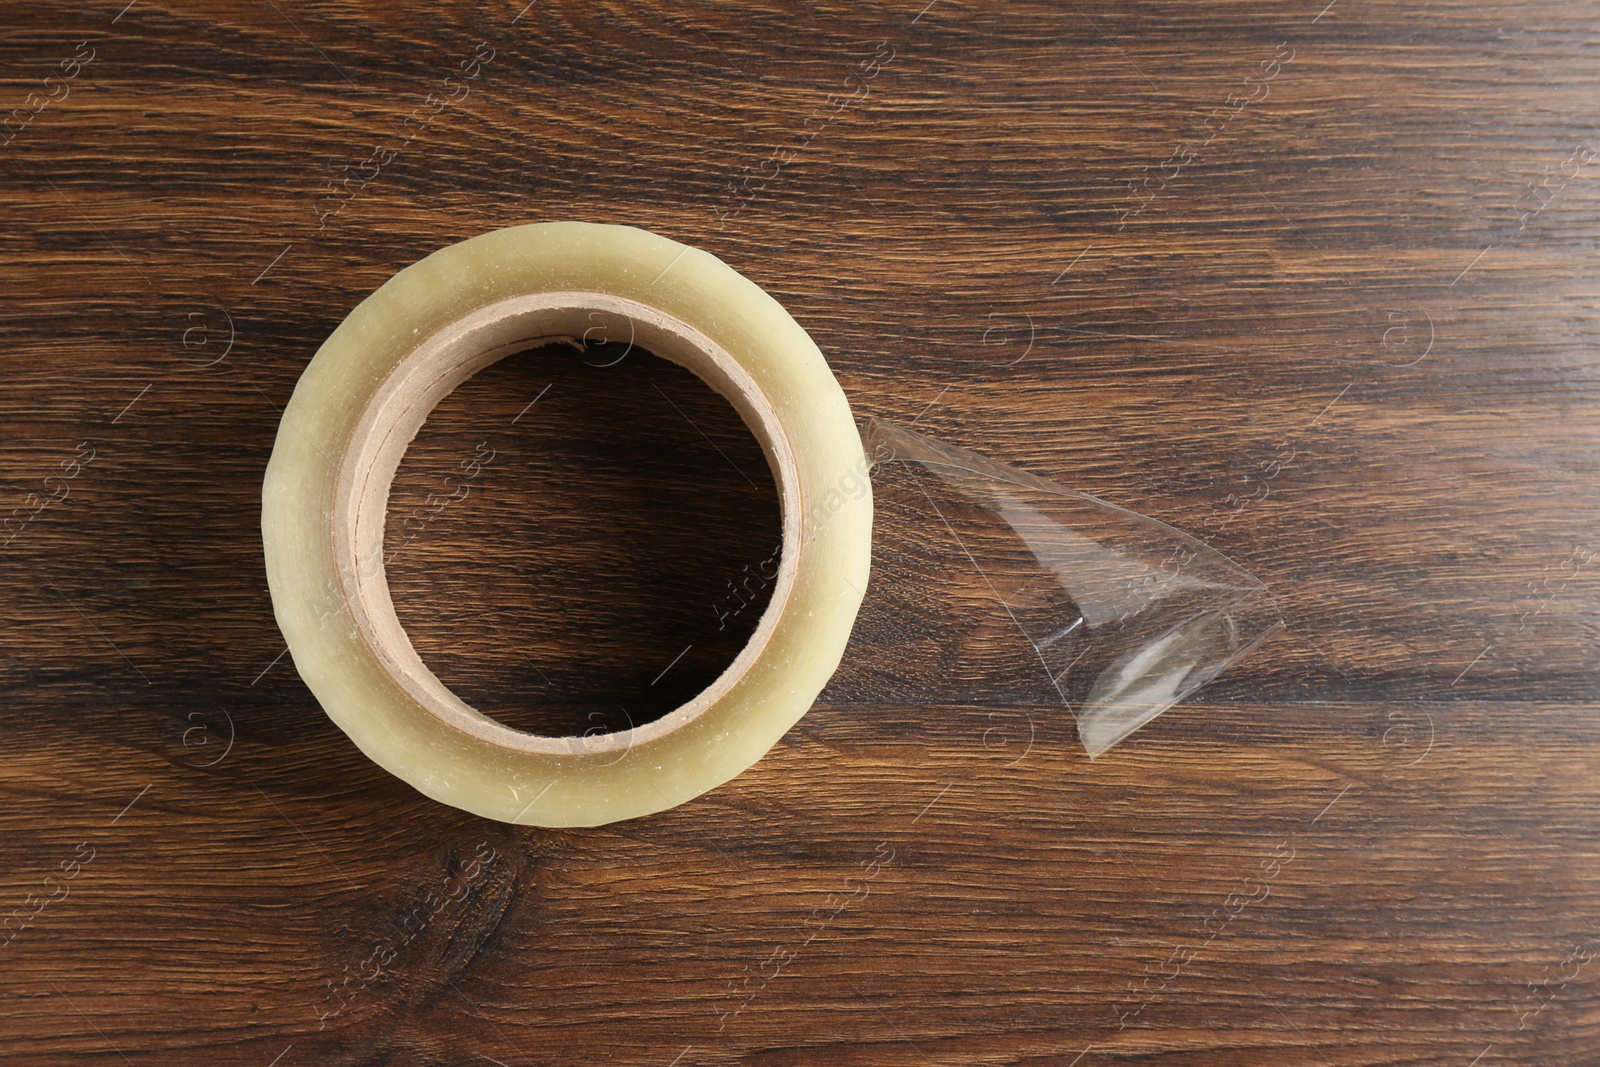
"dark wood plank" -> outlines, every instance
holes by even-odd
[[[61,497],[7,530],[0,554],[0,915],[66,886],[0,953],[0,1054],[27,1064],[948,1064],[952,1065],[1585,1063],[1600,1037],[1595,618],[1600,616],[1596,258],[1600,229],[1597,26],[1589,5],[1468,2],[849,4],[380,3],[59,5],[23,0],[0,11],[0,105],[43,109],[1,131],[0,515]],[[778,296],[825,350],[859,415],[890,417],[1194,532],[1268,582],[1290,628],[1197,696],[1092,763],[1036,678],[976,668],[1014,660],[1004,625],[950,636],[974,652],[951,671],[914,661],[892,587],[873,590],[843,667],[817,707],[752,771],[700,800],[650,818],[583,832],[507,828],[431,803],[366,761],[326,718],[284,659],[262,573],[258,493],[281,411],[305,362],[351,307],[398,268],[441,246],[497,226],[565,217],[639,225],[710,250]],[[644,358],[604,369],[549,351],[501,364],[447,399],[402,466],[390,512],[396,598],[417,645],[451,685],[517,725],[559,731],[654,718],[702,685],[734,654],[758,606],[727,619],[725,584],[772,551],[777,523],[770,476],[734,415],[687,375]],[[477,51],[470,91],[407,141],[401,124]],[[426,501],[485,442],[495,458],[446,509]],[[931,597],[982,593],[955,558],[927,579]],[[330,193],[378,148],[395,153],[340,207]],[[863,95],[834,110],[863,59],[892,50]],[[878,551],[893,554],[919,532],[884,523]]]

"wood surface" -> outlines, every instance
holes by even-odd
[[[0,187],[0,541],[0,914],[32,916],[0,949],[0,1061],[33,1065],[919,1065],[1474,1065],[1595,1063],[1600,1043],[1600,804],[1596,804],[1600,467],[1600,12],[1584,2],[1419,1],[712,3],[9,0],[1,14]],[[749,773],[682,808],[595,830],[553,832],[496,825],[427,800],[371,763],[327,720],[283,653],[262,571],[258,493],[283,406],[319,342],[383,279],[436,248],[497,226],[567,218],[638,225],[712,251],[776,296],[821,345],[859,416],[886,416],[1194,532],[1268,583],[1289,628],[1198,695],[1092,763],[1034,677],[930,669],[904,654],[893,599],[872,590],[844,665],[816,707]],[[493,367],[443,402],[402,465],[390,511],[391,581],[404,623],[442,679],[507,723],[546,732],[618,727],[669,711],[731,660],[760,605],[728,617],[727,586],[776,546],[777,504],[757,448],[726,404],[673,366],[544,349]],[[979,588],[964,559],[949,558],[928,596]],[[880,553],[919,534],[879,524]],[[970,643],[1016,640],[998,625]]]

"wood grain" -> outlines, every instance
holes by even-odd
[[[934,4],[393,2],[52,4],[18,0],[1,13],[0,119],[0,383],[0,685],[0,915],[43,909],[0,950],[0,1058],[24,1064],[696,1065],[1578,1064],[1600,1043],[1600,825],[1594,793],[1600,602],[1599,27],[1589,4],[1486,1]],[[816,708],[756,768],[706,797],[655,817],[588,831],[515,830],[430,803],[368,762],[325,717],[281,653],[260,559],[259,489],[282,407],[319,342],[385,277],[440,246],[497,226],[566,217],[642,226],[714,252],[780,299],[825,350],[859,416],[889,416],[1197,533],[1270,585],[1290,630],[1093,764],[1034,679],[909,662],[894,598],[871,593],[844,666]],[[724,624],[727,585],[774,547],[777,509],[757,448],[725,405],[675,368],[633,356],[608,369],[548,350],[497,365],[446,400],[400,468],[390,521],[414,513],[483,441],[497,459],[397,549],[395,599],[419,650],[467,698],[528,729],[610,728],[667,711],[731,659],[759,604]],[[954,558],[929,595],[974,587]],[[1004,659],[1002,626],[968,638]],[[916,532],[879,527],[883,553]]]

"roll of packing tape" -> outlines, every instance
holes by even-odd
[[[729,780],[758,760],[808,708],[840,662],[868,577],[872,505],[863,448],[845,397],[813,341],[774,299],[713,255],[635,228],[567,222],[500,229],[442,249],[395,275],[349,314],[308,364],[283,415],[263,488],[263,541],[274,610],[297,669],[331,719],[375,762],[436,800],[500,821],[549,826],[597,825],[673,807]],[[383,530],[390,483],[407,446],[437,402],[483,366],[546,341],[577,338],[630,342],[691,370],[734,405],[765,450],[781,496],[783,546],[771,600],[749,643],[709,688],[668,716],[628,731],[587,737],[540,737],[506,727],[463,703],[424,666],[398,621],[383,573]]]

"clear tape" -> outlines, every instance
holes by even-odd
[[[880,546],[868,610],[879,627],[894,628],[894,670],[900,682],[948,694],[965,686],[1027,702],[1039,699],[1066,704],[1089,756],[1096,757],[1207,683],[1284,626],[1266,586],[1222,554],[1171,526],[890,422],[870,420],[863,435],[873,469]],[[977,577],[951,575],[952,559],[969,566]]]

